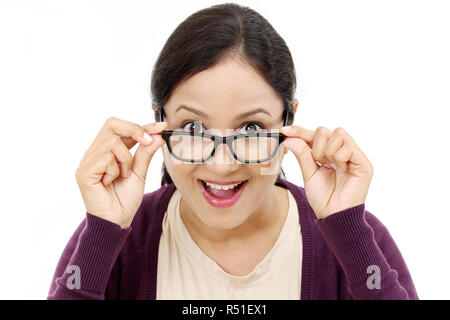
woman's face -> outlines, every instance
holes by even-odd
[[[210,133],[222,136],[226,136],[236,133],[249,133],[260,130],[280,129],[283,124],[283,102],[274,89],[250,66],[238,58],[227,58],[215,66],[197,74],[178,85],[164,107],[165,119],[168,123],[167,130],[179,130]],[[287,150],[281,145],[275,156],[268,162],[257,164],[240,163],[235,160],[226,145],[222,144],[217,149],[213,157],[204,163],[193,163],[182,162],[172,157],[167,149],[167,145],[162,146],[165,165],[177,188],[182,194],[183,209],[192,214],[210,228],[231,229],[240,225],[250,217],[264,210],[272,201],[275,194],[275,182],[279,172],[282,158]],[[203,195],[197,179],[224,182],[248,180],[238,201],[227,207],[217,207],[210,204]],[[261,107],[267,112],[260,112],[244,117],[238,116]],[[183,108],[177,110],[182,104],[200,112],[193,112]]]

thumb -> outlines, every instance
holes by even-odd
[[[146,181],[146,177],[149,165],[155,153],[161,146],[165,144],[165,141],[162,139],[161,134],[152,134],[153,141],[154,142],[147,146],[140,144],[134,156],[133,166],[132,167],[132,171],[144,182]]]
[[[293,152],[297,159],[301,168],[303,179],[305,183],[311,178],[320,167],[312,157],[312,151],[305,141],[300,138],[296,137],[288,137],[281,143],[286,147]]]

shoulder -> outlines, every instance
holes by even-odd
[[[316,248],[325,248],[326,244],[325,240],[318,226],[317,218],[314,212],[308,202],[304,188],[286,180],[278,177],[277,184],[288,188],[296,200],[298,207],[301,227],[307,234],[311,236],[313,242],[316,246]],[[384,224],[371,212],[367,210],[364,205],[364,211],[360,218],[362,218],[361,222],[369,226],[373,232],[376,242],[382,245],[392,242],[392,238]]]
[[[137,212],[136,217],[138,217],[138,214],[144,217],[150,216],[154,216],[158,211],[165,211],[171,197],[176,189],[175,185],[172,182],[171,184],[162,186],[158,189],[152,192],[144,194],[142,202],[140,207]]]
[[[159,238],[162,231],[162,222],[171,197],[176,189],[175,185],[172,182],[171,184],[162,186],[154,191],[144,194],[140,207],[138,209],[131,225],[132,229],[127,244],[133,246],[140,246],[147,242],[150,239]]]
[[[286,180],[281,178],[277,178],[277,184],[288,188],[296,200],[299,208],[299,210],[303,210],[303,212],[299,212],[300,216],[304,216],[304,220],[306,217],[308,221],[314,224],[314,221],[317,220],[314,212],[310,206],[308,202],[304,188]],[[366,223],[376,232],[381,232],[379,233],[387,232],[387,228],[385,226],[374,214],[370,212],[364,207],[364,218]]]
[[[396,245],[393,238],[388,230],[388,229],[374,214],[370,212],[366,209],[365,211],[365,215],[364,217],[368,225],[372,228],[374,235],[375,240],[380,247],[381,248],[389,247],[394,246],[396,247]]]
[[[293,183],[285,179],[278,177],[277,180],[276,185],[288,189],[296,201],[300,218],[300,223],[302,226],[302,228],[308,225],[310,226],[314,224],[315,216],[314,212],[310,206],[307,200],[304,188]]]

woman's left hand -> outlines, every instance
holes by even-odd
[[[373,173],[373,166],[348,133],[343,128],[336,128],[333,132],[325,127],[318,127],[315,132],[293,125],[289,127],[282,127],[279,131],[288,136],[282,144],[294,153],[300,165],[303,177],[306,196],[309,203],[319,219],[328,217],[332,214],[364,203],[366,198]]]

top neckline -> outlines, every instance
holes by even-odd
[[[205,274],[218,280],[228,285],[236,287],[254,285],[264,280],[270,269],[270,265],[275,262],[272,259],[273,253],[282,243],[291,232],[297,232],[299,225],[296,202],[290,191],[286,187],[288,194],[288,213],[275,243],[265,256],[255,267],[250,273],[242,276],[233,275],[228,273],[224,270],[198,246],[192,238],[181,217],[179,207],[180,209],[181,194],[177,188],[170,200],[167,211],[170,216],[168,217],[172,228],[175,228],[175,239],[182,248],[184,253],[196,264],[201,266]]]

